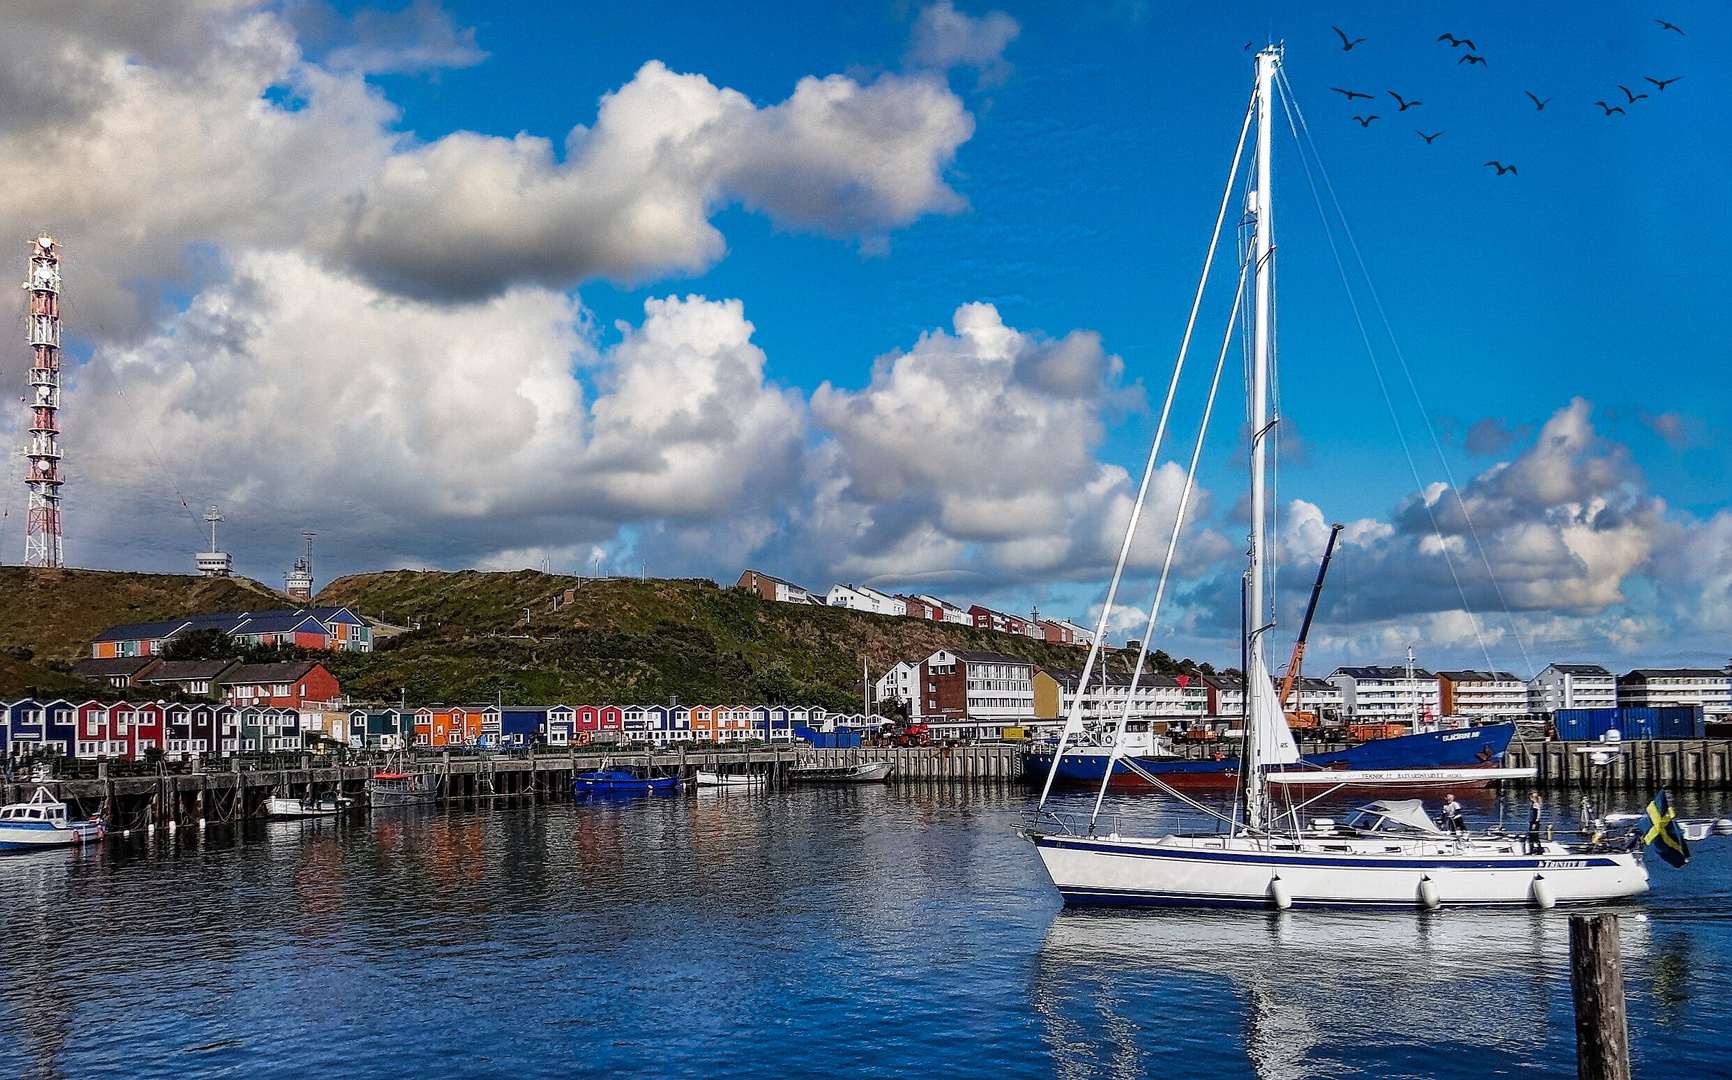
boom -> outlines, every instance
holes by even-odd
[[[1297,686],[1308,636],[1335,545],[1344,525],[1333,524],[1318,573],[1280,692],[1280,701],[1283,709],[1287,709],[1289,699]]]

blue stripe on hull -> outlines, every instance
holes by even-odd
[[[1052,837],[1043,837],[1035,841],[1038,846],[1105,853],[1124,857],[1193,860],[1213,862],[1257,863],[1284,866],[1340,866],[1360,868],[1423,870],[1435,868],[1438,864],[1436,857],[1385,858],[1347,853],[1336,855],[1310,855],[1279,851],[1238,853],[1215,849],[1162,848],[1133,848]],[[1537,871],[1578,869],[1618,865],[1615,859],[1590,856],[1522,856],[1505,859],[1487,859],[1471,861],[1448,861],[1449,868],[1476,869],[1531,869]]]
[[[1277,910],[1266,899],[1190,894],[1155,893],[1118,890],[1093,890],[1073,888],[1059,889],[1064,904],[1075,907],[1108,906],[1117,907],[1212,908],[1265,909],[1275,914]],[[1291,909],[1339,909],[1422,910],[1416,900],[1377,902],[1339,898],[1313,899],[1293,898]],[[1520,909],[1533,907],[1528,901],[1472,901],[1451,899],[1442,906],[1451,909],[1466,907]],[[1618,903],[1623,900],[1591,899],[1576,900],[1561,898],[1556,901],[1557,906]]]

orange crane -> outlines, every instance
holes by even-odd
[[[1286,712],[1291,726],[1306,728],[1317,726],[1315,715],[1297,710],[1298,700],[1293,697],[1297,688],[1308,635],[1336,542],[1344,526],[1340,524],[1333,524],[1307,608],[1279,694],[1279,699],[1284,710],[1288,708],[1289,699],[1293,698],[1294,710]]]

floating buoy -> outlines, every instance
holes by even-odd
[[[1714,821],[1713,826],[1713,834],[1722,836],[1732,835],[1732,818],[1719,818]]]
[[[1530,887],[1530,900],[1537,907],[1541,909],[1552,909],[1555,905],[1555,898],[1549,885],[1542,874],[1535,874]]]
[[[1279,910],[1288,910],[1292,905],[1292,897],[1289,889],[1277,874],[1272,877],[1267,890],[1268,901],[1271,906]]]
[[[1440,896],[1436,883],[1427,875],[1422,875],[1417,890],[1419,903],[1424,909],[1435,910],[1440,906]]]

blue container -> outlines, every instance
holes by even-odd
[[[1689,707],[1672,707],[1656,709],[1658,729],[1658,738],[1671,739],[1684,739],[1701,737],[1703,710],[1699,705]]]
[[[1557,737],[1566,740],[1589,741],[1597,740],[1614,725],[1618,709],[1574,709],[1558,711],[1553,717]]]
[[[1696,706],[1683,707],[1622,707],[1610,709],[1559,710],[1554,717],[1557,738],[1570,740],[1597,741],[1608,731],[1615,728],[1625,740],[1681,739],[1698,737],[1701,709]]]

